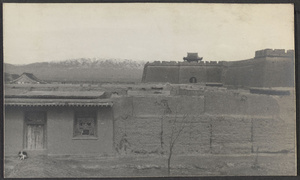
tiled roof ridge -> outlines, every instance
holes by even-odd
[[[45,83],[45,81],[39,79],[32,73],[23,72],[18,78],[11,81],[11,82],[15,82],[22,78],[23,75],[25,75],[29,78],[36,81],[41,83]]]

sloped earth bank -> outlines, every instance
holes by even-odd
[[[143,156],[109,157],[87,157],[69,156],[59,157],[37,156],[22,161],[15,157],[5,157],[5,177],[10,178],[48,177],[119,177],[124,176],[128,177],[139,176],[167,176],[167,157],[158,155],[147,155]],[[295,175],[296,171],[295,164],[295,157],[292,153],[270,154],[264,154],[260,153],[257,155],[201,155],[177,156],[172,158],[171,167],[171,176],[229,176],[239,175],[243,176],[270,175]]]

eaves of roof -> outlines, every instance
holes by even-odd
[[[87,107],[111,107],[113,106],[113,102],[108,100],[98,99],[91,99],[93,100],[87,99],[37,99],[17,98],[5,98],[4,105],[5,103],[5,106],[27,107],[46,106],[68,106]]]
[[[5,98],[30,98],[35,99],[33,98],[50,99],[94,99],[103,98],[104,92],[98,91],[22,91],[24,92],[12,91],[10,90],[5,92]]]

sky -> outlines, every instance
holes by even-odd
[[[38,62],[60,61],[79,58],[105,58],[128,59],[146,61],[183,61],[182,58],[189,52],[195,52],[206,61],[229,61],[253,58],[256,50],[268,48],[277,49],[294,49],[294,8],[292,4],[212,4],[190,3],[125,3],[71,4],[37,4],[3,3],[3,18],[4,62],[12,64],[26,64]]]

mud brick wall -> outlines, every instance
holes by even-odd
[[[126,125],[126,130],[125,132],[127,136],[127,139],[130,144],[129,143],[129,148],[135,153],[143,153],[145,152],[149,153],[154,152],[159,152],[160,148],[160,126],[161,126],[159,118],[145,118],[139,117],[137,118],[129,118]]]
[[[160,118],[156,117],[148,117],[144,118],[140,117],[139,118],[135,117],[129,117],[126,119],[119,119],[115,121],[115,128],[114,130],[115,134],[114,145],[117,152],[122,153],[130,152],[131,153],[149,153],[153,152],[157,153],[161,151],[160,147],[161,141],[160,143],[161,123]]]
[[[114,101],[113,109],[114,119],[117,120],[121,118],[129,115],[132,116],[133,112],[133,107],[132,109],[133,103],[132,105],[133,99],[133,97],[123,97],[121,98],[112,98],[113,103]]]
[[[158,96],[154,96],[152,97],[134,97],[133,100],[133,115],[136,116],[154,115],[159,117],[163,115],[166,107],[162,104],[162,101],[167,101],[172,114],[176,114],[176,110],[178,114],[200,114],[204,113],[204,97],[202,96],[164,96],[166,97]]]
[[[265,57],[264,75],[263,77],[264,81],[263,87],[294,87],[295,73],[294,59],[281,57],[268,57],[266,59]]]
[[[163,66],[148,66],[144,68],[143,82],[165,82],[174,83],[178,83],[179,79],[178,81],[179,73],[178,75],[179,70],[179,66],[175,65],[176,66],[165,66],[161,65]]]
[[[192,153],[210,153],[210,141],[211,129],[210,122],[208,117],[203,115],[197,115],[191,116],[182,115],[178,116],[169,116],[163,119],[163,125],[163,150],[168,153],[170,144],[172,137],[172,130],[173,132],[173,140],[176,136],[182,127],[183,129],[180,135],[176,141],[174,147],[173,152],[177,154]]]
[[[227,85],[243,86],[252,87],[294,87],[294,57],[260,57],[248,60],[239,61],[231,62],[227,62],[223,63],[224,65],[222,75],[223,83]]]
[[[232,62],[228,62],[224,63],[223,76],[223,83],[227,85],[255,87],[259,87],[263,86],[264,79],[262,78],[264,75],[264,63],[262,59],[249,59],[251,60],[247,60]]]
[[[120,121],[117,123],[117,127],[116,131],[123,134],[116,139],[116,145],[117,151],[122,152],[124,149],[120,143],[125,134],[126,139],[129,143],[128,144],[128,150],[133,153],[141,154],[148,153],[164,153],[169,151],[169,146],[171,138],[172,127],[175,127],[176,127],[175,132],[176,133],[180,127],[184,126],[184,129],[176,142],[176,146],[173,151],[178,154],[187,153],[185,152],[194,153],[194,152],[201,153],[209,153],[210,149],[210,126],[208,121],[209,119],[204,116],[197,119],[193,117],[188,117],[188,122],[183,122],[182,116],[177,117],[177,121],[174,126],[175,116],[167,116],[165,117],[133,117],[129,118],[125,121]]]
[[[204,90],[198,90],[200,89],[195,90],[180,88],[178,88],[178,92],[173,93],[176,94],[180,95],[195,96],[203,96],[204,94]]]
[[[184,83],[190,83],[189,81],[191,77],[195,77],[197,79],[197,83],[204,82],[208,81],[207,80],[206,71],[206,66],[204,65],[202,66],[180,66],[179,73],[179,83],[183,84]]]
[[[258,95],[246,93],[241,93],[237,91],[225,92],[214,92],[207,91],[205,94],[205,112],[209,114],[216,114],[239,115],[243,115],[248,116],[246,115],[263,116],[274,116],[278,115],[279,111],[279,106],[276,100],[270,96],[264,95]]]
[[[199,83],[204,82],[202,83],[209,82],[221,82],[222,70],[223,72],[222,66],[223,68],[222,64],[209,64],[211,63],[204,64],[204,63],[200,65],[198,64],[196,64],[193,66],[190,65],[188,66],[181,65],[179,71],[179,83],[190,83],[189,81],[191,77],[195,77],[197,79],[197,83]]]
[[[131,97],[126,97],[124,98],[117,98],[113,99],[114,103],[113,108],[113,145],[116,151],[117,151],[122,148],[120,143],[123,138],[124,140],[124,137],[123,137],[126,133],[127,122],[130,117],[132,117],[132,109],[133,111],[132,104],[133,98]]]
[[[221,116],[213,117],[215,116],[210,116],[211,120],[212,132],[211,139],[211,153],[215,154],[242,153],[251,153],[251,122],[248,118],[231,116]]]
[[[221,78],[223,69],[223,65],[224,64],[212,61],[210,62],[191,63],[185,62],[179,62],[181,63],[173,62],[160,62],[148,63],[145,65],[142,80],[142,82],[159,82],[180,83],[189,83],[190,78],[195,77],[198,83],[201,82],[221,82]]]
[[[295,152],[294,147],[295,149],[295,124],[290,123],[286,123],[281,119],[271,119],[265,118],[267,119],[253,119],[253,150],[256,151],[258,146],[258,152],[269,152],[273,153],[284,152]]]
[[[116,99],[114,105],[114,144],[117,151],[123,151],[122,143],[124,140],[129,142],[128,150],[137,153],[146,153],[167,151],[164,142],[168,139],[166,136],[171,123],[175,118],[175,114],[182,116],[187,114],[191,117],[198,116],[204,113],[204,97],[198,96],[192,97],[188,96],[166,97],[156,97],[131,97]],[[198,133],[202,127],[207,127],[200,125],[203,121],[194,121],[193,132],[189,130],[189,137],[195,139],[199,138],[202,139],[206,137]],[[193,146],[197,146],[198,151],[204,151],[200,146],[203,140],[196,141],[190,141]],[[170,112],[166,113],[165,108],[161,103],[162,99],[167,101]],[[195,127],[201,127],[198,129]],[[186,143],[186,140],[182,141]]]
[[[221,82],[221,78],[223,69],[222,66],[207,66],[206,69],[206,74],[207,78],[206,82]]]
[[[294,152],[295,130],[295,125],[292,120],[286,121],[281,118],[286,117],[284,104],[279,105],[278,97],[240,93],[236,91],[216,91],[214,92],[204,92],[204,96],[167,96],[129,97],[116,99],[114,106],[114,144],[117,151],[120,152],[144,154],[153,153],[167,153],[169,150],[169,146],[172,130],[175,132],[183,126],[184,128],[178,139],[174,148],[174,154],[194,153],[229,154],[243,154],[256,153],[257,146],[261,153]],[[171,111],[166,114],[165,107],[160,104],[163,100],[167,101]],[[127,149],[124,151],[124,141],[127,141]],[[286,97],[281,97],[281,102],[286,102],[282,100]],[[177,114],[175,108],[178,108]]]

